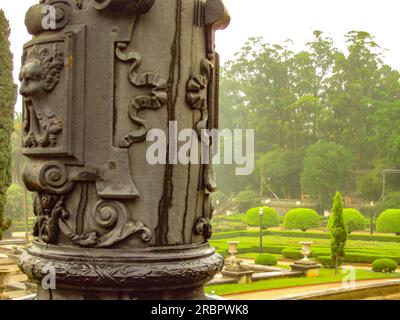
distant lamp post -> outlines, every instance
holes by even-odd
[[[260,225],[260,247],[259,252],[261,253],[263,252],[262,235],[263,219],[263,215],[264,211],[262,207],[259,208]]]
[[[370,234],[373,235],[374,233],[374,221],[375,213],[374,208],[375,204],[374,202],[370,202],[371,212],[370,216],[371,220],[370,225]]]

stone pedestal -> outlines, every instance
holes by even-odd
[[[255,273],[252,271],[248,271],[244,270],[240,271],[233,271],[223,270],[222,273],[223,276],[235,279],[236,283],[241,284],[247,284],[252,282],[252,275]]]
[[[290,266],[293,272],[294,271],[299,271],[303,272],[305,277],[318,277],[320,273],[321,265],[315,262],[311,261],[305,262],[301,260],[296,262]]]
[[[38,299],[204,299],[203,285],[222,269],[223,260],[207,242],[211,235],[210,220],[212,216],[211,194],[216,189],[211,166],[201,156],[201,149],[211,149],[210,143],[200,144],[203,129],[215,129],[218,125],[218,92],[219,58],[214,49],[214,32],[229,25],[229,17],[221,0],[42,0],[28,11],[26,18],[27,29],[34,37],[24,47],[20,77],[22,82],[20,92],[23,96],[23,154],[30,159],[22,175],[27,188],[34,193],[34,210],[36,221],[33,232],[35,239],[29,250],[20,256],[20,269],[38,284]],[[196,144],[192,141],[191,163],[178,163],[176,143],[180,148],[185,142],[177,134],[185,128],[197,133]],[[41,286],[42,280],[54,273],[56,289]],[[166,147],[163,153],[163,138],[159,133],[165,133]],[[155,140],[162,148],[154,152]]]

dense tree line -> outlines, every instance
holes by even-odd
[[[315,31],[313,40],[305,44],[305,50],[298,52],[291,50],[292,42],[288,41],[281,45],[270,45],[261,38],[250,38],[233,60],[227,63],[223,69],[221,83],[221,128],[254,128],[256,133],[255,146],[257,169],[252,176],[238,178],[234,173],[234,166],[216,166],[221,191],[228,194],[249,189],[268,195],[273,192],[281,198],[299,198],[301,194],[311,195],[328,208],[336,191],[340,190],[347,195],[358,196],[368,201],[379,201],[382,191],[382,169],[400,168],[400,73],[383,62],[384,52],[368,32],[352,31],[346,34],[347,48],[344,53],[336,47],[334,41],[319,31]],[[400,188],[399,177],[392,176],[388,182],[389,192]]]
[[[0,10],[0,237],[1,239],[2,232],[10,227],[10,220],[4,218],[4,210],[6,202],[6,192],[11,183],[11,170],[12,162],[11,139],[11,135],[13,128],[13,122],[14,106],[16,98],[16,87],[13,81],[12,72],[13,69],[12,58],[9,39],[10,31],[9,24],[2,10]]]

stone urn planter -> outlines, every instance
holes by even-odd
[[[237,248],[239,243],[241,242],[237,241],[230,241],[232,242],[228,242],[229,246],[229,253],[233,256],[235,256],[238,252]]]
[[[306,277],[318,277],[319,275],[319,271],[321,267],[321,265],[320,265],[314,261],[310,260],[309,257],[311,253],[311,246],[314,242],[302,242],[298,243],[303,246],[301,252],[303,255],[303,259],[296,261],[295,262],[295,263],[291,265],[291,269],[294,271],[302,271]]]
[[[300,242],[301,246],[302,244],[302,248],[301,252],[303,255],[303,259],[300,261],[306,262],[310,261],[309,257],[311,253],[311,245],[314,243],[312,242]]]
[[[252,276],[254,272],[248,270],[242,266],[241,267],[242,261],[235,256],[238,252],[237,247],[239,243],[238,241],[231,241],[233,242],[228,242],[229,246],[229,253],[232,255],[227,259],[225,261],[225,266],[223,270],[222,269],[222,273],[223,277],[234,278],[238,284],[239,283],[244,284],[252,282]]]

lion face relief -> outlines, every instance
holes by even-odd
[[[25,54],[23,58],[23,65],[20,72],[20,82],[21,80],[20,94],[26,98],[36,98],[53,90],[59,81],[61,72],[64,64],[62,52],[58,50],[57,45],[54,45],[54,54],[52,55],[47,48],[38,49],[37,47],[33,48],[27,55]]]
[[[39,147],[55,147],[57,142],[57,136],[62,130],[62,124],[56,113],[54,103],[52,104],[47,97],[60,81],[60,77],[64,66],[64,62],[63,53],[55,43],[53,49],[44,47],[34,47],[24,52],[20,74],[21,87],[19,91],[24,98],[24,110],[23,114],[24,134],[24,147],[28,148]]]

